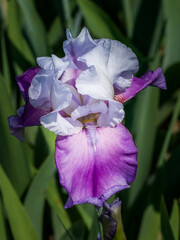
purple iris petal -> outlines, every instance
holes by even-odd
[[[24,141],[24,127],[30,126],[41,125],[40,122],[40,118],[44,115],[48,113],[49,112],[39,109],[35,108],[29,103],[28,92],[32,79],[37,73],[40,69],[41,68],[30,68],[24,73],[16,78],[19,87],[26,103],[23,107],[19,108],[17,112],[19,114],[16,116],[10,116],[8,119],[11,134],[18,138],[19,140]]]
[[[69,196],[68,200],[66,203],[65,208],[69,208],[76,204],[89,203],[94,204],[98,206],[102,206],[103,202],[107,200],[112,195],[119,191],[129,187],[129,184],[134,181],[136,173],[137,163],[137,149],[129,132],[122,124],[120,124],[113,128],[109,127],[105,128],[96,128],[94,126],[84,129],[77,134],[70,136],[58,136],[56,140],[56,148],[55,155],[56,163],[60,177],[60,182],[68,192]]]
[[[165,90],[167,89],[164,75],[163,74],[161,68],[158,68],[154,73],[152,70],[146,73],[146,74],[139,78],[135,77],[133,77],[133,80],[131,85],[124,93],[115,95],[115,100],[121,102],[121,103],[125,102],[130,99],[136,96],[138,92],[142,91],[144,89],[148,86],[154,86]]]
[[[24,106],[18,109],[18,116],[11,116],[8,118],[9,126],[10,130],[12,135],[16,137],[21,141],[24,142],[24,127],[40,125],[40,118],[49,112],[40,109],[34,108],[28,101]]]
[[[41,69],[42,68],[36,67],[32,67],[27,70],[27,71],[20,75],[21,76],[16,77],[16,80],[21,92],[24,99],[26,101],[28,97],[28,90],[30,86],[32,79]]]

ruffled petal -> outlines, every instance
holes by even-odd
[[[82,72],[79,76],[76,81],[76,86],[79,93],[83,95],[87,95],[95,99],[107,100],[115,98],[114,97],[114,91],[113,86],[111,82],[108,78],[103,72],[99,72],[93,66],[88,69]]]
[[[71,117],[74,121],[75,120],[82,117],[89,115],[87,114],[95,113],[99,113],[106,114],[107,110],[107,107],[105,103],[103,102],[96,102],[98,103],[88,104],[90,105],[79,106],[71,113]]]
[[[10,130],[12,135],[16,137],[21,141],[24,142],[24,127],[40,125],[40,118],[48,113],[49,112],[39,109],[35,108],[28,102],[27,101],[26,105],[18,109],[17,114],[19,115],[15,116],[11,116],[8,118],[9,126]]]
[[[131,49],[125,46],[125,45],[118,41],[106,39],[102,39],[98,42],[97,46],[90,51],[78,58],[78,60],[84,61],[86,63],[87,67],[89,67],[93,65],[96,69],[100,69],[104,74],[106,74],[111,81],[115,88],[116,88],[122,92],[126,90],[131,84],[133,76],[133,73],[137,72],[138,68],[138,61],[136,56],[132,51]]]
[[[32,67],[30,68],[25,72],[19,76],[17,77],[16,78],[17,83],[19,87],[23,97],[25,101],[28,99],[28,90],[30,86],[31,82],[33,78],[41,69],[38,67]]]
[[[52,71],[40,70],[32,80],[31,85],[29,88],[29,100],[32,106],[33,106],[36,108],[38,108],[46,110],[50,110],[51,108],[51,89],[54,79],[54,75]]]
[[[136,173],[137,163],[136,159],[137,157],[137,149],[129,132],[122,124],[120,124],[113,128],[95,128],[95,126],[92,128],[84,129],[76,135],[61,137],[63,136],[58,136],[56,140],[56,146],[55,157],[61,183],[69,194],[69,198],[64,208],[69,208],[76,204],[89,203],[94,204],[98,206],[102,206],[103,202],[107,200],[112,195],[119,191],[129,187],[129,184],[134,181]]]
[[[69,118],[62,117],[58,112],[52,112],[44,116],[40,119],[41,124],[46,128],[56,134],[63,136],[69,136],[67,135],[77,134],[83,127],[83,125],[80,121]]]
[[[64,51],[67,56],[70,56],[71,60],[72,58],[77,65],[77,58],[88,52],[92,50],[96,45],[90,35],[88,29],[84,27],[80,33],[77,38],[73,39],[69,30],[68,28],[66,32],[67,38],[67,39],[68,40],[64,41],[63,46]]]
[[[144,89],[149,86],[154,86],[165,90],[167,89],[166,84],[165,78],[160,67],[155,72],[151,71],[148,72],[140,78],[134,77],[131,85],[124,93],[115,95],[115,100],[122,103],[136,96],[138,92],[142,91]]]
[[[70,89],[66,86],[59,80],[54,80],[52,85],[51,96],[51,108],[54,110],[59,111],[65,108],[70,105],[71,99],[72,99],[72,95]]]
[[[100,127],[113,127],[120,123],[123,119],[125,115],[122,104],[116,101],[111,100],[111,101],[108,102],[108,112],[104,114],[105,113],[101,113],[97,121],[97,125]]]

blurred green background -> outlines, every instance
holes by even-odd
[[[39,240],[43,239],[52,240],[81,239],[96,240],[98,231],[97,218],[94,206],[88,205],[75,206],[71,209],[64,210],[64,204],[67,198],[67,194],[59,184],[57,172],[54,163],[54,145],[55,135],[42,127],[26,128],[24,144],[15,139],[10,133],[8,126],[7,117],[16,113],[16,109],[24,104],[14,78],[32,66],[36,66],[36,57],[54,54],[63,57],[62,42],[66,39],[65,32],[66,28],[69,28],[73,36],[77,36],[83,26],[87,27],[94,38],[109,38],[121,41],[133,49],[139,59],[140,69],[136,76],[142,76],[147,70],[162,67],[167,83],[167,91],[160,90],[150,87],[141,93],[125,105],[125,124],[132,134],[139,150],[137,178],[129,189],[117,194],[122,201],[122,218],[127,239],[132,240],[180,240],[179,202],[180,198],[180,0],[174,0],[95,0],[9,0],[0,0],[0,240]],[[116,236],[116,240],[121,239]]]

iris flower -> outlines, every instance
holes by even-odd
[[[9,125],[12,134],[22,141],[24,140],[23,132],[25,126],[42,125],[57,135],[55,153],[55,159],[60,179],[61,185],[65,188],[69,195],[65,208],[69,208],[76,204],[89,203],[102,206],[104,201],[117,192],[127,188],[135,180],[137,165],[137,149],[130,133],[121,123],[124,117],[123,103],[127,101],[149,85],[161,88],[166,89],[165,79],[160,69],[146,73],[143,77],[137,78],[132,75],[138,71],[138,60],[132,50],[120,42],[115,40],[105,39],[93,40],[90,35],[87,29],[83,28],[77,38],[72,38],[71,33],[67,29],[67,40],[63,42],[63,47],[66,57],[60,58],[54,55],[50,57],[41,57],[37,58],[38,67],[28,69],[25,73],[16,78],[23,97],[25,101],[25,105],[18,110],[18,115],[9,117]]]

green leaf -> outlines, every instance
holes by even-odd
[[[164,161],[165,155],[167,153],[169,146],[172,133],[173,128],[175,123],[177,120],[180,113],[180,92],[179,90],[178,95],[177,101],[176,103],[173,114],[168,130],[166,136],[165,141],[164,141],[158,161],[158,167],[162,166]]]
[[[0,197],[0,239],[5,240],[7,240],[6,231],[4,218],[3,213],[3,207],[2,202]]]
[[[50,46],[53,47],[53,45],[55,45],[58,41],[59,39],[63,37],[63,28],[61,20],[58,15],[54,20],[50,27],[49,31],[48,32],[48,41]]]
[[[180,1],[178,0],[170,0],[172,1],[167,0],[163,0],[163,4],[165,12],[166,20],[166,36],[165,41],[166,39],[165,46],[164,66],[164,69],[166,69],[171,65],[180,61],[180,36],[180,27],[179,29],[180,23],[180,14],[179,16],[180,8]]]
[[[25,0],[17,0],[18,3],[22,11],[24,17],[25,31],[32,45],[35,55],[39,57],[42,56],[47,55],[48,53],[47,37],[44,25],[37,12],[35,7],[34,6],[33,1]]]
[[[1,114],[0,123],[0,149],[1,155],[0,162],[2,165],[5,171],[12,183],[18,194],[22,194],[29,182],[31,177],[29,161],[28,152],[26,152],[26,145],[22,143],[13,136],[10,133],[9,127],[8,124],[8,118],[13,112],[12,107],[10,104],[10,100],[6,89],[4,85],[2,80],[2,76],[0,74],[0,110]]]
[[[41,240],[42,235],[43,217],[44,206],[45,200],[45,191],[46,187],[56,168],[54,162],[54,154],[53,154],[49,157],[48,157],[41,167],[33,181],[30,187],[26,196],[24,205],[27,212],[31,220],[35,230]]]
[[[97,239],[97,236],[99,231],[98,224],[99,224],[98,221],[97,214],[95,210],[95,207],[92,212],[93,214],[92,220],[92,224],[89,232],[88,239],[88,240],[92,240]]]
[[[153,205],[149,205],[144,212],[144,214],[142,220],[142,224],[140,226],[140,230],[138,238],[138,240],[148,240],[157,239],[160,226],[160,213],[157,211],[156,210]]]
[[[8,32],[8,36],[10,41],[13,46],[13,48],[16,48],[16,51],[13,52],[15,58],[19,56],[17,56],[17,50],[24,58],[24,59],[32,64],[36,63],[35,62],[35,60],[31,51],[22,33],[22,13],[20,10],[19,6],[15,0],[10,0],[8,4],[8,29],[7,27]],[[13,51],[13,49],[10,50]]]
[[[130,0],[123,0],[122,3],[123,3],[123,7],[125,15],[126,24],[127,34],[130,39],[132,37],[133,29],[133,16],[132,5]]]
[[[171,227],[174,237],[175,240],[179,240],[179,234],[180,224],[180,220],[179,207],[178,202],[179,201],[175,200],[174,199],[173,206],[170,219],[170,223]]]
[[[79,212],[79,213],[81,216],[88,229],[90,229],[92,225],[93,214],[94,206],[90,204],[85,204],[81,205],[77,205],[76,207]]]
[[[63,224],[65,228],[65,229],[69,229],[71,226],[71,222],[68,215],[66,209],[65,211],[64,206],[60,196],[58,192],[58,190],[55,181],[51,180],[48,185],[47,189],[46,190],[46,197],[48,202],[51,207],[55,212],[59,218],[60,220]]]
[[[62,236],[67,232],[67,228],[66,230],[65,227],[54,210],[52,208],[51,210],[51,216],[52,222],[53,234],[56,240],[57,239],[62,239]]]
[[[4,203],[7,213],[7,214],[14,240],[38,240],[38,238],[30,220],[25,210],[16,193],[8,179],[6,175],[1,166],[0,167],[0,189],[3,197]]]
[[[154,147],[157,128],[156,124],[156,120],[158,109],[159,89],[152,88],[148,88],[142,92],[137,96],[134,108],[134,112],[132,128],[132,132],[135,137],[135,142],[137,146],[138,150],[138,166],[136,178],[129,192],[129,205],[131,205],[137,197],[146,181],[150,170],[152,158],[153,150]]]
[[[114,24],[109,16],[97,5],[92,1],[86,0],[77,0],[77,2],[82,12],[87,25],[87,26],[92,33],[101,38],[101,37],[113,39],[118,39],[124,42],[125,40],[124,36],[122,34],[115,24]]]
[[[0,80],[3,80],[5,84],[6,88],[9,94],[11,91],[11,84],[10,73],[10,69],[8,59],[6,48],[5,35],[5,33],[2,29],[1,31],[1,47],[0,45],[2,53],[1,55],[2,59],[2,73],[4,77],[5,78],[1,79]]]
[[[175,240],[174,235],[173,237],[173,233],[169,222],[169,219],[167,210],[164,199],[163,197],[161,200],[161,229],[163,240]]]
[[[83,223],[79,221],[78,221],[76,222],[75,222],[71,228],[70,227],[69,232],[67,232],[62,236],[61,240],[77,240],[75,239],[82,240],[86,238],[84,238],[85,236],[85,227]]]

